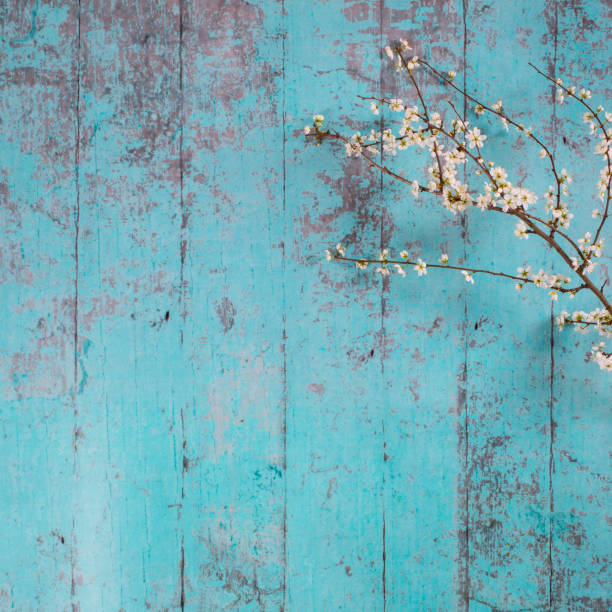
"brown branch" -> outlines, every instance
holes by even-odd
[[[539,69],[529,61],[528,63],[535,71],[546,79],[553,83],[563,91],[570,97],[576,100],[587,109],[602,131],[606,140],[609,142],[610,138],[604,124],[599,117],[599,113],[594,110],[585,100],[578,96],[551,77]],[[610,156],[610,148],[608,147],[605,154],[607,161],[608,179],[606,189],[606,203],[602,219],[596,231],[593,243],[597,242],[603,227],[609,215],[609,206],[611,197],[612,163]]]
[[[550,289],[564,293],[574,293],[588,288],[599,300],[608,312],[612,312],[612,306],[603,293],[604,285],[599,290],[584,271],[587,261],[582,251],[571,237],[557,228],[558,219],[547,221],[526,211],[522,207],[506,210],[491,203],[487,209],[515,216],[526,224],[528,232],[539,236],[555,251],[581,280],[583,284],[572,288],[554,287]],[[443,176],[436,135],[441,132],[457,145],[458,149],[466,154],[488,178],[496,191],[503,191],[503,187],[495,180],[481,155],[480,148],[476,145],[477,157],[467,149],[465,140],[459,141],[454,130],[450,132],[445,128],[442,120],[438,126],[432,123],[424,98],[400,50],[396,49],[423,106],[423,114],[415,113],[426,125],[426,131],[430,132],[433,138],[433,151],[437,161],[439,176],[438,189],[434,190],[419,185],[420,190],[442,196],[445,182]],[[547,146],[538,138],[504,113],[487,106],[457,86],[422,59],[418,60],[442,80],[468,99],[477,104],[484,110],[498,116],[521,131],[544,149],[550,161],[557,185],[557,208],[560,208],[561,185],[565,179],[560,178],[557,172],[554,160]],[[490,270],[446,265],[430,264],[427,266],[434,269],[443,268],[504,277],[526,284],[536,284],[533,280]],[[360,150],[354,150],[355,154],[365,158],[369,165],[378,169],[395,179],[407,184],[413,183],[379,163],[364,153],[362,149],[371,145],[360,146]],[[336,253],[334,259],[359,263],[398,264],[403,266],[418,264],[409,260],[388,260],[356,258],[347,258]],[[579,255],[582,260],[581,264],[576,270],[570,257],[555,239],[555,233],[559,234]],[[337,139],[352,147],[351,142],[335,131],[322,132],[315,123],[316,136],[321,140],[325,138]],[[604,223],[609,214],[610,190],[611,175],[609,175],[607,185],[607,199],[604,214],[593,242],[597,242]],[[565,92],[576,99],[587,108],[599,125],[607,139],[607,130],[591,107],[564,87]],[[465,133],[466,126],[464,121],[458,113],[452,102],[447,101],[462,122]],[[530,64],[541,74],[559,86],[555,81]],[[610,152],[607,148],[608,169],[610,172]],[[384,98],[365,98],[361,99],[373,99],[388,103]],[[383,138],[372,146],[383,143]],[[542,229],[538,224],[544,226],[546,230]]]
[[[405,178],[386,167],[378,163],[372,158],[360,151],[355,151],[355,154],[359,155],[365,159],[368,163],[370,165],[382,171],[391,177],[403,183],[412,185],[413,181]],[[327,131],[323,131],[315,126],[316,134],[318,136],[322,139],[332,139],[339,140],[347,144],[352,144],[349,140],[341,135],[335,130],[328,129]],[[440,195],[442,192],[433,191],[426,187],[419,184],[420,191],[432,193]],[[379,143],[371,143],[374,144],[381,144]]]
[[[432,264],[424,262],[427,269],[431,268],[436,269],[445,269],[461,271],[477,274],[485,274],[502,277],[518,281],[523,284],[535,284],[534,280],[501,272],[497,272],[485,269],[460,266],[456,266],[448,264]],[[336,260],[356,263],[360,263],[388,265],[418,265],[420,262],[407,259],[397,260],[382,259],[352,258],[343,256],[337,253],[332,256]],[[576,290],[572,288],[558,287],[553,286],[548,289],[564,293],[570,293]]]

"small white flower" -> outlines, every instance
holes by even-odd
[[[482,135],[478,127],[474,127],[472,130],[468,130],[467,135],[467,139],[469,143],[470,148],[473,148],[477,146],[481,146],[487,138],[483,133]]]
[[[537,287],[547,287],[548,285],[548,276],[541,268],[537,274],[532,276],[532,279],[534,283]]]
[[[522,278],[527,279],[531,270],[531,266],[528,266],[524,267],[518,267],[517,269],[518,275]]]
[[[390,46],[388,45],[386,46],[385,46],[384,50],[389,59],[393,60],[394,58],[394,53]]]
[[[327,249],[325,250],[326,260],[329,261],[333,258],[332,254],[329,249]]]
[[[518,291],[522,290],[523,286],[524,285],[519,282],[515,283],[515,289]]]
[[[376,272],[380,274],[382,276],[389,276],[390,272],[388,268],[386,267],[381,266],[376,268]]]
[[[539,152],[539,157],[542,158],[546,157],[547,155],[547,153],[545,149],[541,148]]]
[[[412,71],[415,68],[419,65],[418,62],[418,56],[413,56],[411,60],[407,63],[408,70]]]
[[[528,239],[528,227],[523,221],[519,221],[516,225],[514,232],[514,234],[520,238],[521,239]]]
[[[501,167],[494,167],[491,171],[491,175],[494,180],[499,183],[503,183],[507,177],[507,172]]]
[[[314,123],[320,126],[324,119],[324,116],[320,114],[316,114],[318,115],[314,115],[313,119]]]
[[[446,253],[442,253],[439,259],[439,262],[443,264],[444,264],[448,263],[449,259],[447,254]]]
[[[427,274],[427,264],[420,258],[419,258],[416,265],[414,266],[414,270],[417,271],[419,277],[420,276]]]
[[[411,183],[412,187],[411,192],[412,190],[412,195],[416,198],[418,198],[420,193],[420,188],[418,183],[416,180]]]
[[[480,194],[476,199],[476,204],[478,208],[482,211],[486,210],[492,202],[492,198],[490,192],[485,194]]]
[[[341,243],[338,243],[336,246],[336,251],[342,256],[346,255],[345,254],[345,250]]]
[[[370,105],[370,108],[371,112],[375,115],[379,115],[380,110],[379,109],[379,105],[376,101],[372,101]]]
[[[550,296],[553,301],[557,301],[558,297],[558,292],[555,290],[551,290],[549,293]]]
[[[495,111],[500,112],[501,112],[502,108],[502,102],[503,101],[499,100],[494,104],[493,103],[492,107]]]
[[[396,112],[400,112],[404,110],[403,103],[402,99],[396,98],[389,100],[389,107],[391,111]]]
[[[591,98],[591,91],[584,88],[581,88],[580,93],[580,97],[584,100]]]
[[[368,264],[369,263],[364,261],[360,261],[355,263],[357,268],[362,270],[367,268]]]
[[[311,127],[307,125],[303,128],[303,133],[306,135],[310,134],[311,130]]]
[[[409,42],[405,39],[398,39],[400,40],[401,48],[402,51],[408,50],[412,50],[412,47],[409,46]]]
[[[404,277],[407,275],[403,266],[399,264],[395,264],[396,271],[400,276]]]
[[[385,248],[380,251],[379,258],[380,259],[384,261],[386,261],[388,253],[388,249]]]
[[[603,215],[599,209],[593,209],[592,212],[592,218],[597,218]]]
[[[456,72],[451,70],[452,71],[448,71],[448,79],[450,80],[454,79],[457,73]]]
[[[473,277],[468,271],[462,270],[462,274],[464,277],[465,281],[469,283],[474,284],[474,280]]]
[[[403,259],[407,259],[409,258],[409,254],[406,250],[402,250],[400,253],[400,255]]]
[[[481,104],[477,104],[474,110],[477,115],[481,115],[484,114],[485,110],[485,109]]]

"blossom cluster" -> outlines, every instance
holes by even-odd
[[[556,323],[561,331],[568,324],[572,325],[575,331],[583,333],[588,332],[591,328],[595,328],[601,336],[608,337],[612,337],[612,314],[607,309],[597,308],[590,312],[580,311],[574,311],[572,314],[564,310],[556,318]],[[591,360],[598,364],[601,369],[612,371],[612,353],[606,352],[604,342],[600,342],[593,347],[589,356]]]
[[[564,168],[559,169],[548,147],[532,130],[508,116],[501,100],[486,104],[475,99],[453,83],[456,71],[439,72],[418,56],[405,53],[412,50],[405,39],[383,49],[397,70],[405,70],[416,91],[415,101],[408,101],[398,98],[368,98],[369,109],[376,117],[386,110],[390,115],[384,129],[353,133],[345,137],[323,126],[324,116],[315,114],[312,125],[304,127],[304,133],[313,137],[318,145],[326,138],[342,141],[347,156],[363,158],[371,166],[408,185],[415,199],[425,192],[437,196],[441,205],[455,216],[475,207],[483,211],[494,210],[514,217],[514,235],[521,241],[535,235],[560,254],[579,281],[573,288],[571,278],[563,274],[542,270],[532,274],[530,265],[520,266],[515,274],[450,265],[447,253],[443,253],[437,263],[428,266],[460,271],[467,283],[474,283],[474,274],[489,274],[514,279],[517,291],[529,284],[546,289],[553,301],[563,293],[572,298],[581,290],[590,290],[605,306],[588,313],[577,312],[570,316],[565,310],[557,320],[560,326],[570,323],[581,329],[595,328],[601,335],[611,335],[610,303],[589,277],[603,253],[604,239],[600,233],[609,214],[612,173],[611,153],[612,115],[599,106],[595,109],[590,106],[591,91],[585,88],[565,87],[560,79],[555,80],[536,69],[543,76],[557,85],[557,100],[561,103],[572,97],[587,110],[583,116],[591,135],[597,138],[594,152],[605,159],[596,186],[601,206],[592,210],[592,217],[599,226],[574,241],[567,233],[574,215],[569,204],[572,175]],[[538,212],[538,195],[522,183],[510,180],[508,171],[488,156],[488,137],[482,125],[475,125],[459,114],[451,101],[446,99],[454,117],[429,108],[412,73],[423,66],[473,104],[473,111],[477,117],[488,114],[500,121],[505,131],[512,129],[538,145],[540,158],[549,163],[553,181],[541,198],[543,205]],[[428,265],[421,257],[412,262],[407,251],[402,251],[398,260],[390,260],[388,248],[383,249],[377,258],[367,259],[347,257],[343,246],[339,243],[335,249],[326,251],[327,258],[354,262],[357,268],[364,269],[374,262],[376,272],[385,277],[394,272],[405,278],[407,266],[411,266],[419,277],[427,275]],[[431,161],[427,166],[425,180],[419,181],[397,173],[384,164],[411,148],[426,152]],[[598,344],[592,351],[592,358],[604,369],[612,369],[612,356]],[[467,169],[472,169],[475,180],[467,180]],[[479,190],[473,185],[484,178]]]

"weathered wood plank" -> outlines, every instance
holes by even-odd
[[[465,609],[547,609],[549,601],[549,445],[550,363],[551,359],[550,298],[545,291],[529,287],[518,294],[510,281],[480,278],[467,296],[467,404],[466,408],[468,513],[469,600]],[[507,112],[548,139],[551,128],[548,89],[527,62],[548,66],[555,51],[550,39],[547,3],[515,2],[510,15],[502,3],[471,3],[467,19],[467,86],[490,104],[501,99]],[[468,226],[468,250],[471,261],[484,267],[514,272],[519,264],[548,269],[558,263],[536,239],[518,242],[513,233],[515,223],[508,217],[472,214]],[[550,181],[548,168],[538,157],[539,148],[522,138],[522,148],[516,147],[516,130],[507,133],[499,121],[491,121],[485,155],[508,170],[509,180],[543,194]],[[467,119],[480,124],[476,116],[470,104]]]
[[[612,423],[610,377],[583,359],[597,336],[583,336],[567,330],[555,334],[555,374],[553,384],[552,425],[551,568],[551,602],[553,607],[580,611],[612,609],[612,567],[609,554],[612,549],[610,474],[610,448]],[[594,107],[601,103],[609,111],[612,94],[611,77],[612,73],[610,17],[610,7],[604,3],[580,3],[559,1],[556,12],[551,15],[557,42],[556,74],[569,84],[592,89]],[[595,182],[603,165],[601,157],[593,155],[594,141],[582,119],[584,109],[575,103],[555,107],[555,146],[562,163],[576,179],[570,191],[578,202],[581,215],[575,214],[575,227],[578,232],[592,231],[596,225],[589,212],[602,204],[596,197]],[[592,300],[577,300],[555,306],[555,310],[593,309]],[[610,252],[600,264],[599,285],[610,277]],[[608,227],[605,239],[609,250],[612,236]]]
[[[180,413],[185,373],[180,342],[180,274],[179,137],[180,130],[179,95],[179,14],[177,2],[126,2],[117,0],[83,3],[80,18],[79,178],[80,214],[78,229],[78,386],[76,427],[73,564],[73,604],[83,610],[176,610],[180,600],[180,540],[178,536],[181,465]]]
[[[287,187],[288,215],[287,242],[290,263],[287,270],[289,415],[288,420],[288,572],[290,609],[386,609],[385,532],[383,510],[384,414],[388,409],[383,400],[381,356],[386,350],[381,325],[381,283],[369,270],[358,274],[353,267],[329,264],[323,259],[323,251],[340,240],[352,252],[379,252],[381,235],[380,174],[369,172],[360,161],[345,159],[342,148],[304,146],[299,130],[317,112],[324,114],[329,123],[347,133],[363,127],[372,119],[367,104],[357,102],[356,95],[380,92],[381,3],[310,3],[292,2],[288,4],[287,74],[289,83],[300,83],[300,87],[288,89],[288,146]]]
[[[184,542],[184,586],[186,610],[277,610],[283,608],[285,580],[284,487],[285,470],[284,439],[285,382],[284,362],[283,125],[283,66],[282,7],[281,3],[201,0],[184,3],[183,25],[184,124],[183,147],[183,303],[182,315],[185,400],[182,408],[184,449],[182,535]]]
[[[469,291],[461,275],[432,270],[422,278],[409,266],[406,280],[396,276],[386,283],[383,298],[385,349],[382,365],[384,369],[385,480],[384,495],[387,571],[387,610],[460,610],[466,593],[464,460],[465,454],[464,422],[466,405],[464,373],[465,365],[465,292]],[[408,250],[412,259],[420,258],[436,263],[442,252],[448,252],[453,261],[464,258],[464,230],[460,219],[442,208],[435,197],[424,194],[416,201],[409,186],[400,186],[384,177],[385,214],[382,233],[387,246]],[[465,8],[461,2],[427,2],[411,4],[385,1],[382,30],[387,40],[402,38],[410,40],[415,55],[424,56],[444,69],[462,70],[463,62],[463,21]],[[383,84],[387,97],[399,96],[409,104],[418,104],[418,97],[404,72],[398,74],[384,57]],[[427,181],[425,168],[432,162],[427,154],[410,149],[387,162],[423,183]],[[448,93],[422,69],[414,73],[429,103],[443,111],[442,97]],[[395,120],[397,115],[391,114],[386,120]]]
[[[75,3],[27,1],[0,5],[0,297],[4,308],[0,336],[0,399],[1,447],[0,506],[1,510],[0,585],[0,608],[7,610],[65,609],[70,597],[70,546],[72,471],[72,395],[74,376],[74,265],[73,261],[75,182],[76,20]]]
[[[597,102],[610,100],[609,11],[606,2],[441,0],[313,0],[111,0],[16,0],[0,5],[0,295],[6,310],[0,334],[1,511],[0,608],[76,610],[599,610],[610,609],[609,376],[581,360],[589,340],[552,329],[549,297],[534,288],[517,295],[507,283],[478,277],[472,288],[458,276],[440,274],[383,281],[373,272],[325,262],[322,251],[341,240],[352,253],[377,253],[381,247],[406,247],[413,255],[435,260],[443,249],[454,259],[507,269],[521,246],[526,261],[546,269],[555,260],[532,240],[517,244],[507,219],[469,213],[463,222],[345,157],[340,147],[306,145],[300,130],[316,111],[349,133],[389,118],[374,118],[355,95],[385,93],[415,98],[381,55],[381,46],[400,35],[443,68],[466,69],[467,87],[515,112],[543,133],[577,179],[571,193],[592,192],[578,177],[599,170],[599,160],[567,143],[587,140],[580,111],[555,107],[549,87],[525,64],[529,59],[573,82],[585,76]],[[484,151],[542,193],[550,181],[534,147],[525,153],[500,145],[506,133],[494,124]],[[441,85],[416,72],[429,96],[442,97]],[[585,223],[574,217],[576,229],[589,230],[591,202],[584,198]],[[406,172],[417,169],[410,153],[393,161]],[[602,260],[601,283],[607,277],[610,258]]]

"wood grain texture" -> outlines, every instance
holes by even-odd
[[[474,287],[443,273],[389,279],[324,261],[323,250],[341,240],[353,253],[374,253],[387,245],[432,260],[444,251],[475,266],[505,268],[519,256],[544,268],[555,260],[532,240],[516,243],[511,223],[476,212],[455,219],[425,197],[415,202],[409,191],[332,147],[306,145],[300,130],[315,112],[350,130],[384,126],[355,96],[381,94],[414,98],[402,75],[392,72],[380,48],[393,38],[409,37],[417,53],[458,72],[468,89],[505,107],[543,135],[586,194],[584,220],[574,219],[577,231],[589,230],[592,186],[583,179],[600,171],[587,143],[579,111],[557,106],[551,89],[526,65],[529,60],[569,82],[589,84],[596,102],[610,101],[610,7],[600,0],[451,0],[7,0],[0,5],[0,293],[5,312],[0,334],[1,515],[0,610],[292,610],[409,611],[434,610],[611,610],[610,460],[611,400],[609,376],[583,361],[590,340],[554,328],[551,317],[567,304],[550,305],[545,292],[526,289],[519,295],[501,279],[478,278]],[[550,180],[534,149],[505,147],[502,127],[488,129],[490,156],[543,193]],[[419,71],[418,80],[431,99],[443,100],[442,85]],[[420,173],[425,161],[402,157],[403,170]],[[601,282],[608,276],[609,255],[601,262]],[[461,110],[470,121],[477,119],[468,105]]]

